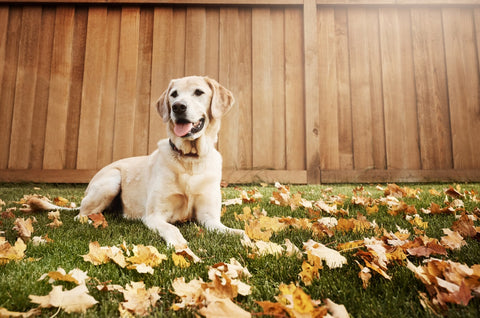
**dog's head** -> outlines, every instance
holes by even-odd
[[[168,129],[171,137],[176,139],[180,138],[186,140],[195,140],[206,134],[217,134],[219,127],[216,123],[220,117],[224,115],[234,105],[234,99],[232,93],[214,80],[207,77],[193,76],[172,80],[167,89],[161,96],[156,105],[159,113],[165,122],[169,125]]]

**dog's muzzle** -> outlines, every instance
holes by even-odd
[[[205,118],[201,118],[200,120],[194,123],[191,122],[185,119],[180,119],[174,122],[174,132],[176,136],[181,137],[188,137],[193,135],[201,131],[204,127],[205,122]]]

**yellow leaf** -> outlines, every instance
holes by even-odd
[[[175,265],[176,266],[182,268],[187,268],[191,265],[190,264],[182,255],[175,254],[177,253],[172,253],[172,259]]]
[[[245,232],[249,238],[257,240],[268,241],[273,233],[272,230],[262,230],[262,226],[258,220],[251,220],[245,223]]]
[[[251,317],[251,314],[243,309],[237,305],[229,298],[219,298],[207,291],[205,294],[206,298],[207,306],[199,310],[200,314],[201,314],[208,318],[216,318],[233,317],[246,318]]]
[[[167,259],[166,255],[160,254],[156,248],[152,246],[146,246],[139,244],[141,245],[134,245],[133,250],[134,256],[130,257],[126,259],[129,263],[136,264],[144,264],[148,266],[155,267],[161,264],[165,260]]]
[[[318,267],[314,265],[312,265],[306,261],[303,261],[302,267],[302,271],[298,274],[303,282],[304,282],[305,286],[309,286],[311,285],[313,280],[317,278],[319,278],[319,273],[318,271],[323,267]]]
[[[13,246],[2,237],[0,237],[0,265],[4,265],[10,261],[17,261],[22,260],[25,256],[26,245],[22,239],[18,238],[16,242]]]
[[[108,251],[109,249],[104,247],[100,247],[100,245],[96,240],[95,242],[91,242],[89,245],[89,253],[85,255],[82,255],[84,259],[84,261],[90,262],[95,265],[99,265],[108,263],[110,261],[110,257],[108,255]]]

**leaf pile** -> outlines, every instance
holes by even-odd
[[[144,244],[111,243],[103,246],[95,239],[81,241],[82,251],[77,253],[74,268],[67,272],[61,259],[51,268],[36,277],[48,292],[29,294],[30,311],[12,312],[0,307],[0,317],[14,316],[27,317],[39,315],[51,308],[59,312],[97,314],[103,297],[114,303],[117,314],[123,317],[157,315],[161,309],[181,315],[185,312],[208,317],[246,317],[266,315],[277,317],[350,317],[347,309],[354,310],[348,299],[335,298],[335,283],[328,280],[357,279],[359,293],[383,286],[382,282],[394,283],[397,275],[406,275],[420,286],[416,300],[425,310],[440,315],[446,315],[452,308],[470,306],[474,298],[480,297],[480,257],[473,255],[468,265],[458,261],[458,254],[474,246],[477,252],[480,239],[480,200],[476,191],[462,190],[460,186],[451,186],[441,191],[432,189],[427,191],[390,184],[368,190],[360,185],[350,190],[352,195],[336,194],[334,188],[323,188],[317,191],[293,192],[289,186],[276,183],[273,190],[235,188],[236,197],[223,201],[224,218],[244,228],[246,235],[232,253],[236,257],[222,255],[219,262],[216,258],[215,242],[200,240],[190,247],[161,254],[155,246]],[[37,195],[28,195],[13,203],[0,200],[0,267],[37,262],[36,245],[57,245],[60,238],[50,239],[49,235],[70,224],[63,211],[40,212],[51,203],[69,207],[76,206],[60,196],[52,199]],[[109,230],[109,224],[101,213],[77,221],[91,223],[87,227],[99,234]],[[274,274],[263,268],[271,265],[274,270],[286,262],[289,269],[279,267],[278,272],[289,277],[284,280],[271,280]],[[106,268],[119,272],[119,277],[96,278]],[[154,279],[164,274],[166,269],[168,278],[160,284]],[[91,277],[81,268],[99,271]],[[199,237],[207,235],[200,230],[194,230]],[[448,226],[431,226],[439,221]],[[332,292],[323,297],[322,290]],[[424,197],[432,201],[425,204]],[[20,206],[6,208],[13,204]]]

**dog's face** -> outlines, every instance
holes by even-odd
[[[164,121],[169,123],[169,128],[176,137],[191,140],[196,139],[205,134],[211,121],[219,118],[229,110],[233,106],[234,100],[231,92],[226,89],[215,81],[207,77],[192,76],[173,80],[170,83],[168,88],[161,96],[157,104],[157,108]]]

